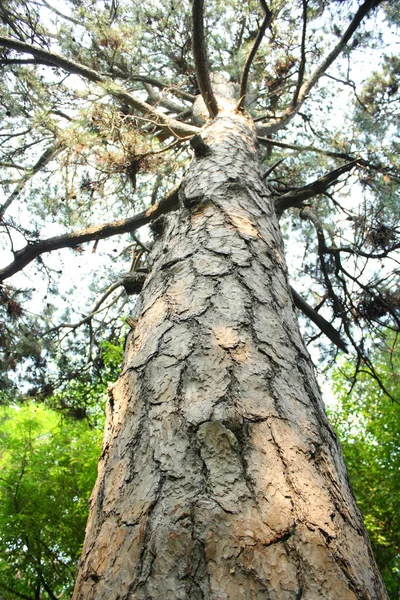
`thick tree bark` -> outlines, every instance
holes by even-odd
[[[105,443],[96,483],[74,600],[199,600],[246,599],[285,600],[368,600],[387,599],[348,480],[340,448],[327,420],[311,363],[300,336],[289,288],[280,230],[258,166],[252,123],[245,116],[225,111],[202,134],[209,149],[194,159],[181,188],[182,211],[166,218],[165,228],[154,248],[152,270],[144,286],[139,320],[128,341],[123,373],[111,391]]]

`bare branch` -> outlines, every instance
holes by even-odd
[[[299,95],[301,87],[302,86],[304,77],[306,60],[305,47],[306,38],[307,16],[308,0],[303,0],[303,25],[302,29],[301,50],[301,58],[299,68],[297,85],[293,96],[292,103],[295,106],[298,100]]]
[[[161,215],[171,212],[179,207],[178,194],[179,186],[175,186],[159,203],[154,205],[142,212],[129,218],[100,225],[87,227],[86,229],[30,243],[23,248],[15,253],[14,261],[4,268],[0,270],[0,282],[21,270],[36,258],[42,254],[66,247],[72,248],[80,244],[93,240],[104,239],[115,235],[133,231],[149,223]]]
[[[4,8],[3,4],[0,1],[0,14],[2,18],[2,21],[10,27],[19,38],[21,35],[21,33],[15,25],[13,21],[13,16],[15,19],[15,15],[12,15],[12,14],[9,10]]]
[[[38,574],[42,584],[50,599],[51,600],[58,600],[58,598],[53,592],[47,583],[41,571],[41,569],[37,568],[35,568]]]
[[[199,85],[200,91],[209,113],[212,118],[218,114],[218,105],[212,87],[210,78],[204,33],[203,12],[204,14],[204,0],[193,0],[192,12],[193,26],[193,53],[197,80]]]
[[[240,84],[239,101],[237,105],[237,110],[243,110],[247,91],[248,78],[251,65],[264,36],[267,28],[271,22],[273,14],[266,4],[265,0],[261,0],[262,7],[265,14],[263,22],[259,30],[245,62],[240,79]]]
[[[64,14],[59,11],[49,3],[45,0],[41,0],[44,5],[58,16],[62,18],[71,22],[76,25],[82,25],[82,22],[78,20]]]
[[[99,299],[88,315],[84,317],[76,323],[61,323],[46,332],[49,333],[57,329],[65,328],[76,329],[92,320],[93,317],[98,313],[108,309],[116,303],[122,294],[120,294],[113,300],[105,306],[101,308],[102,305],[109,296],[117,289],[123,285],[123,281],[120,280],[110,285],[104,293]]]
[[[267,137],[258,136],[257,139],[260,144],[266,146],[274,146],[285,149],[293,150],[297,152],[311,152],[317,154],[348,161],[356,161],[361,166],[363,166],[375,171],[390,173],[392,178],[398,179],[396,175],[389,166],[378,163],[373,163],[359,156],[358,156],[344,152],[337,152],[326,150],[309,145],[305,146],[284,142]]]
[[[331,247],[326,249],[324,253],[335,255],[342,253],[352,254],[355,255],[370,259],[376,259],[380,260],[389,257],[390,253],[400,249],[400,241],[392,245],[381,252],[367,252],[362,250],[358,247]]]
[[[282,158],[273,163],[263,174],[263,179],[267,179],[272,172],[283,162],[285,161],[286,157]]]
[[[346,45],[360,25],[362,21],[382,0],[366,0],[359,8],[353,19],[347,29],[338,43],[321,64],[314,72],[301,89],[298,104],[303,103],[305,98],[321,77],[333,63],[343,50],[345,49]]]
[[[163,91],[165,91],[171,94],[193,103],[197,97],[194,95],[184,91],[177,87],[162,82],[155,78],[149,76],[141,75],[133,75],[124,71],[120,66],[116,67],[114,66],[115,75],[120,78],[122,78],[131,81],[137,81],[149,84]]]
[[[336,329],[301,297],[291,285],[290,287],[294,303],[298,309],[302,311],[309,319],[313,321],[322,332],[341,350],[346,353],[348,353],[347,346],[341,338],[340,335]]]
[[[191,115],[191,109],[186,106],[178,104],[172,100],[166,97],[161,95],[148,83],[144,83],[144,86],[148,94],[147,102],[153,106],[161,106],[167,109],[171,113],[180,114],[187,109]]]
[[[331,157],[336,158],[352,161],[358,159],[354,156],[346,154],[348,153],[334,152],[325,150],[309,145],[305,146],[283,142],[271,138],[259,136],[258,135],[257,140],[263,145],[268,146],[270,145],[286,149],[294,150],[300,152],[311,152]]]
[[[0,36],[0,46],[15,50],[21,52],[31,54],[42,64],[49,65],[56,67],[61,68],[69,73],[78,75],[95,83],[101,85],[106,92],[116,99],[127,104],[141,113],[150,117],[154,120],[157,126],[167,129],[170,133],[176,137],[190,137],[198,132],[198,128],[170,118],[157,110],[149,104],[138,99],[118,85],[96,71],[79,63],[73,61],[55,53],[47,51],[27,43],[21,42],[5,36]]]
[[[308,80],[303,83],[299,90],[296,102],[290,104],[286,110],[279,116],[264,124],[262,129],[264,135],[278,131],[284,127],[298,112],[312,89],[344,49],[354,33],[360,25],[363,19],[384,0],[366,0],[359,8],[348,27],[335,47],[314,71]]]
[[[34,58],[30,59],[0,59],[0,65],[19,65],[38,64],[37,60]]]
[[[93,82],[98,83],[104,82],[104,78],[96,71],[79,63],[77,63],[58,54],[47,51],[39,47],[23,42],[14,39],[6,36],[0,36],[0,46],[6,47],[6,48],[33,55],[38,61],[45,61],[46,66],[47,65],[51,64],[52,66],[61,68],[70,73],[79,75]]]
[[[358,368],[354,376],[355,379],[358,373],[364,373],[368,375],[377,382],[378,385],[384,394],[388,396],[391,401],[399,405],[400,403],[387,389],[383,382],[381,377],[378,373],[374,367],[372,362],[369,360],[367,358],[364,354],[360,352],[359,355],[362,361],[368,366],[369,370],[362,369]]]
[[[29,171],[30,169],[28,167],[20,165],[15,164],[11,162],[10,163],[4,162],[0,162],[0,167],[5,168],[15,169],[23,171]]]
[[[331,280],[329,267],[326,261],[325,255],[328,250],[323,225],[318,215],[313,211],[311,207],[307,207],[301,211],[300,216],[303,219],[308,219],[313,225],[316,231],[318,248],[318,255],[320,260],[321,270],[326,288],[329,296],[333,303],[334,310],[341,318],[346,334],[357,353],[361,352],[360,347],[354,339],[352,335],[344,304],[335,291]],[[340,283],[345,294],[352,304],[351,297],[348,291],[346,281],[341,277],[337,268],[335,274]],[[335,259],[337,265],[337,256],[336,254]]]
[[[138,236],[132,233],[132,237],[138,246],[139,246],[147,253],[151,252],[150,251],[150,248],[143,243],[139,238]]]
[[[344,173],[349,171],[360,163],[357,159],[334,170],[306,186],[286,193],[282,195],[275,200],[275,209],[278,216],[281,216],[284,211],[290,207],[299,206],[306,200],[314,196],[322,193],[330,186]]]

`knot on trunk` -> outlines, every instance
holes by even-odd
[[[124,288],[127,295],[139,294],[143,287],[144,282],[146,278],[146,272],[130,272],[123,276],[122,281],[122,285]]]
[[[199,157],[205,156],[210,154],[211,152],[211,148],[205,142],[201,135],[202,134],[197,134],[190,140],[190,144],[194,150],[196,156]]]

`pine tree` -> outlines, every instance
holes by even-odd
[[[170,598],[371,599],[387,597],[349,484],[340,448],[327,420],[310,358],[299,333],[295,306],[342,352],[353,347],[358,371],[365,364],[384,390],[384,384],[368,358],[365,323],[375,328],[398,326],[397,274],[385,268],[383,275],[370,274],[370,263],[388,260],[399,247],[396,224],[398,172],[395,155],[396,113],[398,66],[394,57],[384,57],[381,70],[359,83],[360,52],[369,53],[380,43],[378,24],[386,35],[396,18],[390,5],[374,0],[359,3],[314,1],[211,5],[205,19],[203,1],[149,4],[70,2],[68,14],[43,0],[41,4],[10,2],[1,6],[3,63],[2,101],[9,124],[4,134],[3,160],[7,193],[0,214],[14,257],[0,272],[2,282],[53,250],[69,247],[80,253],[84,243],[130,233],[134,250],[128,273],[111,281],[91,312],[75,323],[59,323],[56,331],[87,326],[91,358],[97,316],[113,292],[118,292],[114,310],[130,295],[141,294],[130,323],[121,378],[110,390],[106,431],[74,599]],[[289,244],[305,238],[308,252],[304,267],[313,288],[307,300],[290,286],[279,217]],[[13,356],[9,334],[24,310],[18,286],[7,283],[1,289],[1,301],[12,322],[3,333],[8,358]],[[352,90],[357,103],[343,125],[336,127],[332,121],[345,112],[340,100],[343,86]],[[40,229],[52,219],[65,227],[62,234],[46,238]],[[344,205],[351,184],[365,195],[359,206]],[[36,371],[54,348],[50,342],[36,350]],[[138,237],[134,231],[151,223],[152,243]],[[33,216],[30,224],[16,202],[24,198]],[[26,245],[15,251],[16,231],[26,239]],[[143,201],[144,211],[120,218]],[[295,144],[280,135],[295,137]]]

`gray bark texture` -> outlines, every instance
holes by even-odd
[[[180,189],[181,211],[165,218],[165,226],[154,247],[152,269],[143,287],[140,315],[135,329],[129,334],[123,373],[110,392],[106,433],[98,478],[92,497],[85,544],[73,600],[300,600],[375,600],[387,598],[348,480],[341,451],[326,417],[310,359],[302,341],[289,288],[281,235],[270,198],[261,178],[252,122],[249,118],[226,109],[201,133],[208,150],[194,158]]]

